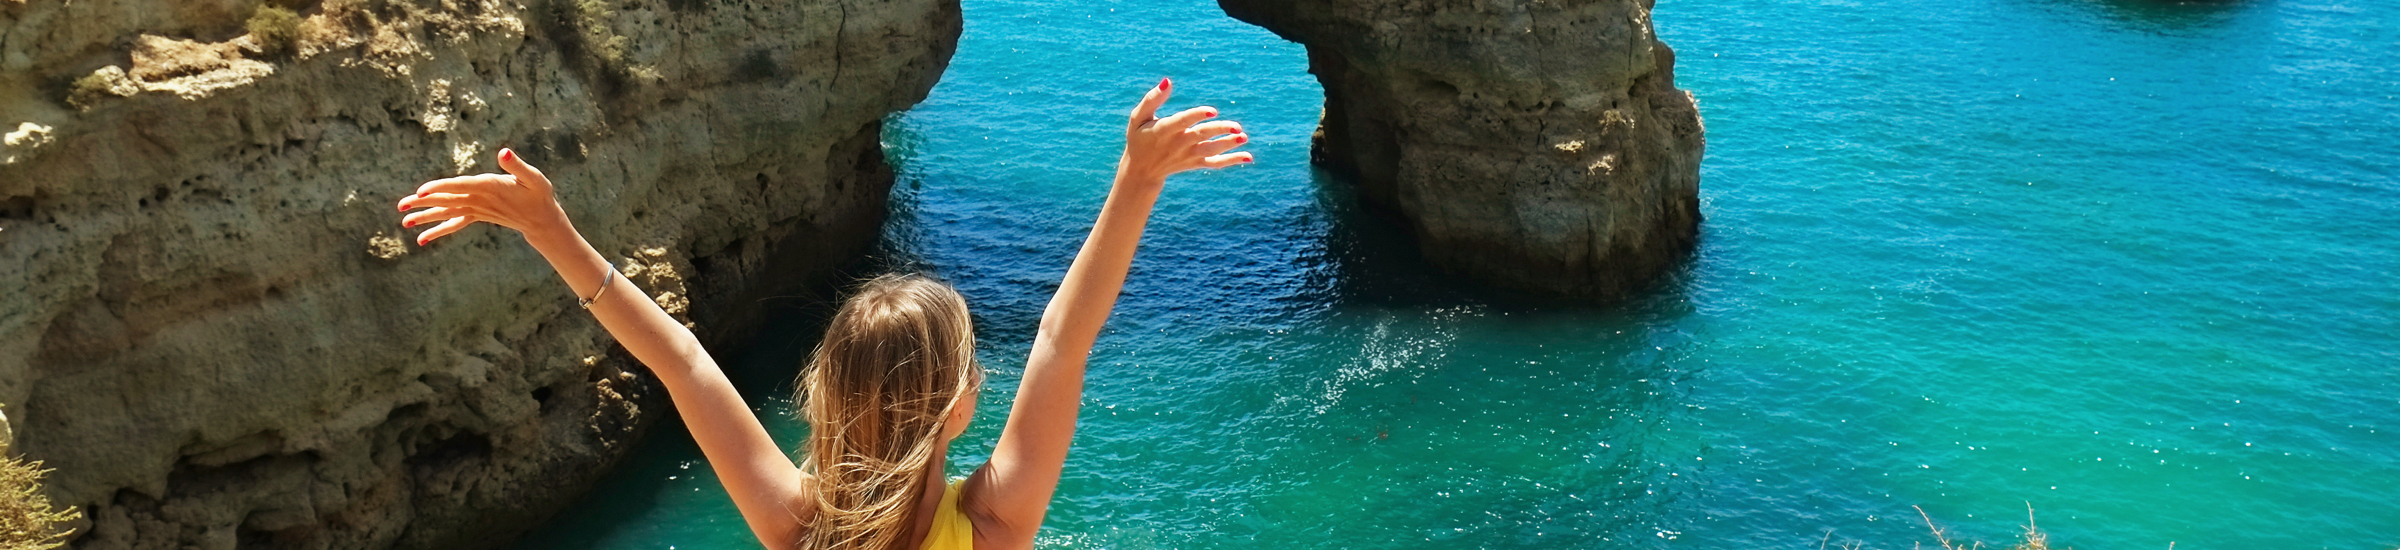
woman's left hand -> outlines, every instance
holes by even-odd
[[[1155,113],[1171,96],[1171,81],[1164,79],[1149,91],[1129,116],[1124,155],[1120,162],[1120,178],[1134,181],[1162,182],[1168,175],[1201,168],[1221,168],[1255,161],[1251,153],[1227,153],[1232,149],[1246,144],[1249,139],[1238,124],[1230,121],[1199,122],[1218,115],[1216,108],[1205,106],[1192,108],[1159,119]]]

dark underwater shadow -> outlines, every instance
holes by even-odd
[[[2113,28],[2162,35],[2188,35],[2222,28],[2240,19],[2247,14],[2271,4],[2274,0],[2039,0],[2035,3],[2046,11],[2072,17],[2091,18]]]
[[[577,549],[598,547],[615,532],[611,527],[637,523],[644,513],[658,506],[661,494],[670,489],[671,476],[661,473],[677,470],[682,463],[699,456],[699,451],[689,432],[679,427],[653,430],[621,464],[577,500],[508,546],[523,549]],[[680,422],[671,418],[659,422]]]
[[[1325,272],[1335,279],[1324,284],[1337,303],[1391,307],[1435,308],[1468,305],[1485,306],[1501,312],[1612,312],[1647,321],[1669,321],[1691,313],[1690,298],[1694,269],[1707,245],[1704,222],[1700,243],[1668,272],[1632,296],[1614,303],[1589,303],[1493,287],[1445,272],[1427,262],[1402,222],[1364,207],[1352,182],[1319,168],[1314,171],[1319,202],[1331,226],[1325,235],[1325,262],[1332,264]]]

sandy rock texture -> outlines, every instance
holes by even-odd
[[[718,343],[753,328],[761,310],[830,278],[874,242],[891,182],[878,145],[882,115],[920,101],[946,66],[962,26],[957,0],[274,0],[0,0],[0,312],[0,400],[17,433],[15,450],[57,468],[49,487],[57,502],[86,509],[77,548],[479,548],[503,545],[589,488],[667,408],[653,379],[627,359],[517,234],[485,225],[422,249],[397,224],[396,199],[427,179],[494,170],[495,151],[510,146],[547,171],[584,234],[656,298]]]
[[[1673,85],[1673,53],[1652,31],[1649,0],[1218,0],[1228,14],[1305,45],[1327,99],[1313,154],[1317,163],[1354,178],[1366,206],[1404,221],[1427,259],[1444,270],[1506,288],[1600,300],[1624,297],[1681,263],[1696,242],[1700,217],[1697,192],[1704,133],[1693,97]]]

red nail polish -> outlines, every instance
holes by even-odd
[[[1246,143],[1247,139],[1246,136],[1238,136],[1238,134],[1235,138],[1236,143]]]
[[[501,152],[502,159],[507,160],[513,160],[515,156],[512,149],[507,149],[503,148]]]
[[[1157,87],[1163,90],[1171,87],[1171,79],[1162,76],[1162,80]]]
[[[407,221],[402,225],[406,228],[414,228],[412,227],[418,223],[415,221]]]
[[[1243,157],[1241,162],[1248,163],[1254,162],[1254,157]]]

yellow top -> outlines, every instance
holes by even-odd
[[[949,484],[946,488],[928,531],[921,545],[921,550],[973,550],[973,527],[971,521],[959,508],[959,499],[964,479]]]

